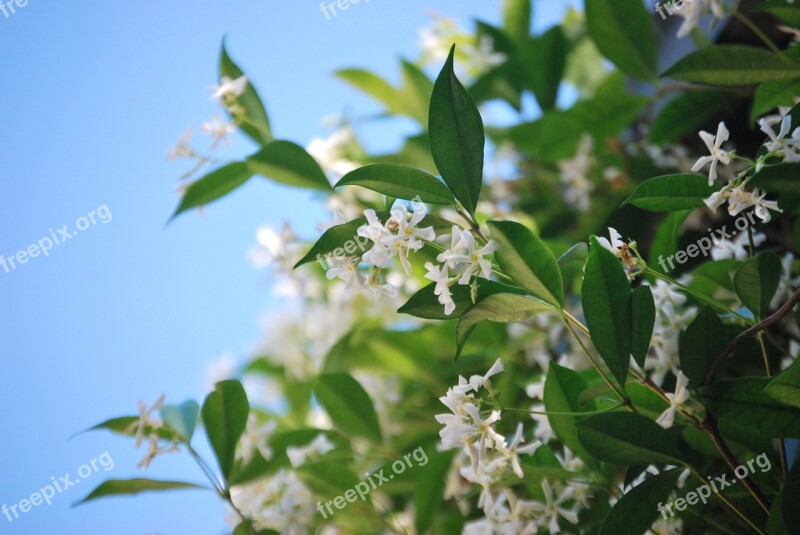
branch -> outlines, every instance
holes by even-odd
[[[771,315],[750,327],[741,333],[732,340],[715,360],[710,369],[705,379],[704,384],[710,384],[723,363],[733,352],[738,345],[744,340],[755,335],[771,326],[777,322],[784,316],[789,313],[794,306],[800,301],[800,290],[797,290],[780,308]]]

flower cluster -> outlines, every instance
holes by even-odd
[[[249,81],[245,75],[235,79],[223,76],[218,84],[208,89],[212,93],[211,99],[219,104],[235,119],[231,122],[226,122],[217,114],[213,115],[209,120],[201,125],[200,130],[211,137],[210,151],[214,151],[221,142],[230,147],[229,135],[236,131],[238,121],[244,120],[244,110],[238,103],[237,99],[242,95]],[[190,127],[182,135],[178,142],[168,153],[167,160],[173,160],[179,158],[197,159],[196,165],[181,177],[186,179],[206,164],[213,162],[210,157],[202,155],[189,146],[194,130]]]
[[[541,482],[545,503],[532,500],[524,500],[517,497],[508,478],[510,472],[522,479],[524,475],[519,455],[532,455],[542,443],[525,441],[525,426],[520,422],[510,440],[496,431],[495,426],[501,419],[500,410],[481,410],[486,402],[475,396],[484,388],[493,392],[490,378],[504,370],[499,358],[485,375],[473,375],[468,379],[460,377],[457,385],[450,388],[440,400],[451,412],[437,415],[436,420],[444,426],[440,431],[442,449],[456,449],[460,451],[453,464],[454,471],[448,481],[446,495],[461,499],[458,505],[464,509],[466,490],[455,476],[482,488],[478,504],[484,510],[485,518],[466,524],[464,534],[493,533],[536,533],[540,527],[548,527],[551,533],[559,532],[558,518],[562,517],[574,524],[578,521],[577,511],[566,505],[575,500],[575,487],[564,488],[559,484],[555,490],[547,480]]]
[[[153,459],[160,454],[169,453],[173,453],[179,451],[177,444],[178,441],[177,436],[174,436],[169,447],[161,447],[160,442],[163,437],[158,433],[165,427],[162,419],[152,417],[153,412],[159,410],[163,407],[165,399],[165,395],[161,395],[155,403],[148,407],[147,403],[143,401],[138,402],[139,415],[138,419],[129,426],[124,433],[135,433],[135,448],[139,449],[143,442],[146,434],[148,442],[148,448],[139,465],[140,468],[148,468]]]
[[[773,129],[776,119],[768,117],[760,120],[761,129],[769,136],[764,144],[765,154],[746,171],[729,182],[719,191],[705,199],[705,204],[714,212],[727,201],[729,215],[735,216],[747,209],[753,207],[758,218],[765,223],[772,219],[771,211],[782,212],[776,201],[765,200],[766,194],[755,188],[748,188],[747,184],[752,175],[750,171],[758,172],[766,161],[778,158],[785,162],[793,162],[800,161],[800,128],[796,128],[787,139],[792,123],[792,116],[788,115],[779,119],[781,126],[777,135]],[[730,133],[725,124],[720,122],[716,135],[701,130],[700,135],[711,155],[700,157],[692,168],[695,172],[709,165],[709,186],[717,180],[718,174],[717,169],[719,164],[726,165],[731,164],[732,154],[721,147],[729,138]]]
[[[488,34],[475,37],[462,30],[454,20],[437,16],[430,26],[422,28],[419,33],[422,52],[422,64],[433,63],[439,64],[447,59],[450,49],[454,43],[457,45],[456,60],[461,70],[471,76],[478,76],[507,61],[507,55],[495,51],[493,39]]]

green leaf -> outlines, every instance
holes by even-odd
[[[569,286],[575,277],[582,276],[584,266],[588,258],[589,247],[585,242],[581,242],[574,245],[558,258],[558,263],[562,278],[565,287]]]
[[[640,79],[651,81],[657,79],[658,61],[655,35],[653,27],[652,18],[642,2],[638,0],[585,0],[586,19],[589,33],[601,53],[625,73]]]
[[[759,172],[754,175],[748,183],[748,187],[757,187],[772,192],[791,194],[797,195],[800,194],[800,181],[797,180],[798,173],[800,173],[800,163],[782,163],[763,167]]]
[[[746,428],[757,429],[762,436],[773,438],[800,438],[800,407],[790,407],[763,394],[769,382],[769,378],[749,377],[739,379],[723,381],[697,391],[699,401],[711,412],[717,415],[720,420],[728,420]]]
[[[202,406],[201,415],[209,441],[214,451],[223,475],[228,479],[234,464],[235,452],[238,441],[245,429],[250,409],[246,394],[240,382],[236,380],[226,380],[216,384],[214,391],[207,396]]]
[[[266,110],[252,82],[248,80],[242,94],[234,99],[234,103],[243,109],[246,121],[237,123],[242,131],[257,143],[262,145],[272,141],[271,127]],[[220,55],[219,70],[220,78],[227,77],[235,80],[244,74],[240,68],[235,64],[228,54],[223,40]]]
[[[601,245],[596,238],[592,236],[589,258],[586,265],[582,293],[582,300],[584,313],[591,338],[600,355],[620,384],[625,384],[632,346],[632,317],[631,292],[628,280],[623,268],[616,256]]]
[[[795,6],[785,0],[766,0],[754,4],[749,7],[748,11],[752,11],[769,13],[775,16],[788,26],[795,27],[800,27],[800,10]]]
[[[409,166],[390,164],[375,164],[359,168],[345,175],[335,186],[357,185],[391,197],[410,200],[417,198],[422,202],[434,204],[454,204],[453,195],[440,180],[426,172]]]
[[[764,392],[773,399],[790,406],[800,408],[800,361],[796,360],[790,367],[770,381]]]
[[[610,412],[590,416],[577,422],[578,437],[582,445],[597,459],[614,464],[630,466],[656,464],[683,464],[681,452],[670,434],[649,418],[635,413],[623,412]]]
[[[790,533],[796,534],[796,529],[800,524],[800,510],[797,506],[800,501],[800,463],[796,458],[794,464],[786,478],[786,482],[780,494],[780,507],[782,511],[784,524],[791,529]]]
[[[279,140],[268,143],[258,152],[247,158],[247,164],[252,173],[259,174],[280,183],[297,187],[330,191],[331,186],[324,172],[314,158],[298,145],[288,141]]]
[[[759,318],[763,317],[779,285],[782,272],[782,264],[780,258],[775,253],[762,253],[749,259],[739,267],[734,277],[734,287],[738,296],[743,304]]]
[[[531,30],[531,19],[532,11],[531,0],[505,0],[503,14],[503,25],[506,32],[515,42],[522,42],[528,38]]]
[[[137,424],[141,420],[136,416],[126,416],[124,417],[118,417],[107,420],[77,434],[91,431],[102,430],[107,430],[116,434],[132,437],[136,435]],[[173,440],[174,436],[174,431],[170,428],[162,427],[158,429],[153,429],[149,426],[146,426],[143,431],[144,436],[148,436],[152,433],[156,433],[160,439],[167,440]]]
[[[679,343],[679,349],[681,368],[683,372],[690,380],[690,384],[694,387],[702,385],[713,363],[727,345],[729,341],[726,331],[725,326],[710,306],[702,308],[692,322],[681,336]]]
[[[626,493],[613,507],[606,517],[603,523],[598,535],[616,535],[620,533],[646,533],[659,516],[658,506],[667,501],[676,484],[681,472],[680,470],[670,470],[649,477]]]
[[[419,466],[416,470],[417,475],[414,496],[416,533],[424,534],[428,532],[442,506],[444,492],[454,453],[453,451],[438,452],[432,447],[426,454],[428,461],[424,466]]]
[[[242,185],[252,177],[253,173],[245,162],[235,162],[222,166],[190,184],[186,189],[179,205],[171,219],[173,219],[185,211],[193,208],[206,205],[224,196]]]
[[[397,114],[402,113],[402,109],[400,104],[401,100],[396,89],[381,77],[371,72],[361,69],[352,68],[350,69],[343,69],[335,72],[335,75],[339,78],[377,100],[385,105],[390,113]]]
[[[418,291],[402,306],[398,310],[398,312],[426,319],[443,320],[456,319],[461,317],[478,302],[491,295],[502,293],[511,293],[525,295],[524,291],[511,286],[486,279],[479,279],[477,297],[473,303],[470,287],[465,285],[454,285],[450,288],[456,308],[451,315],[445,315],[443,305],[439,303],[438,298],[434,293],[436,284],[432,283]]]
[[[623,205],[630,204],[642,209],[654,212],[686,210],[705,206],[704,199],[722,188],[718,184],[708,185],[708,178],[698,175],[674,174],[655,177],[647,180],[638,185],[632,194],[624,201]]]
[[[455,358],[459,357],[467,340],[477,324],[483,321],[490,321],[500,323],[511,323],[525,321],[543,312],[555,310],[553,306],[538,300],[521,295],[500,293],[488,296],[470,308],[458,321],[456,331],[457,352]]]
[[[678,251],[679,237],[680,230],[686,218],[692,210],[682,210],[668,214],[666,218],[660,223],[657,229],[650,248],[649,263],[649,267],[662,273],[667,274],[671,271],[665,259]]]
[[[543,399],[545,410],[552,413],[589,412],[596,408],[594,401],[582,406],[579,400],[582,393],[588,389],[586,381],[576,372],[552,362],[549,366],[545,383]],[[556,415],[552,414],[547,416],[553,431],[558,439],[586,463],[595,464],[594,458],[582,445],[578,439],[578,431],[576,427],[576,422],[581,416]]]
[[[800,93],[800,79],[794,79],[763,83],[756,89],[750,118],[753,123],[760,117],[780,106],[794,106],[794,97]]]
[[[97,487],[87,496],[82,500],[73,504],[74,507],[100,498],[107,497],[125,495],[135,495],[143,492],[164,491],[183,489],[206,489],[206,487],[191,483],[174,481],[161,481],[137,478],[138,479],[118,480],[109,480],[104,482]]]
[[[646,356],[648,352],[654,329],[656,314],[654,300],[650,286],[644,285],[639,285],[631,294],[632,333],[631,354],[638,365],[643,369]]]
[[[718,115],[719,111],[730,107],[737,97],[730,92],[718,91],[689,91],[678,96],[667,103],[654,121],[651,136],[652,143],[664,145],[677,142],[688,135],[696,136],[702,126]]]
[[[398,101],[405,111],[405,114],[417,120],[423,128],[428,124],[429,105],[434,85],[428,76],[417,66],[405,60],[401,60],[402,75],[404,84],[398,95]],[[429,152],[427,145],[426,152]]]
[[[560,309],[563,305],[563,283],[558,265],[555,256],[542,240],[522,224],[511,221],[490,221],[486,223],[492,231],[492,239],[498,243],[498,248],[495,253],[497,261],[502,270],[518,284],[529,290],[536,296]]]
[[[455,47],[453,47],[447,60],[435,83],[430,105],[429,120],[429,129],[432,155],[443,179],[455,196],[472,215],[475,211],[480,193],[483,173],[485,139],[482,120],[476,105],[454,74],[453,62]]]
[[[545,111],[555,108],[559,89],[564,73],[569,45],[561,26],[554,26],[540,36],[532,38],[521,51],[521,61],[525,86],[532,90],[540,107]]]
[[[738,86],[758,84],[765,82],[800,78],[800,64],[794,63],[765,49],[742,45],[714,45],[703,48],[684,57],[663,74],[661,78],[670,78],[711,85],[728,86]]]
[[[179,405],[165,405],[160,411],[162,419],[166,425],[170,427],[180,434],[187,442],[191,441],[198,420],[199,412],[199,406],[197,402],[193,400],[189,400]]]
[[[338,430],[349,434],[367,438],[376,443],[380,443],[382,439],[381,431],[372,401],[361,385],[350,375],[337,373],[320,375],[314,387],[314,392],[319,402],[323,406]]]
[[[337,495],[342,495],[346,490],[354,488],[359,482],[358,477],[349,469],[345,463],[327,461],[315,463],[307,463],[299,467],[295,471],[305,485],[317,495],[333,497]],[[353,505],[354,508],[365,507],[358,498]]]

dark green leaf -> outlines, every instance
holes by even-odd
[[[620,533],[645,533],[657,519],[660,515],[658,509],[661,504],[667,501],[672,491],[676,486],[681,470],[671,470],[655,475],[649,476],[646,480],[627,492],[614,506],[605,519],[598,535],[616,535]]]
[[[650,248],[649,267],[664,274],[668,274],[671,270],[665,259],[674,254],[678,251],[679,236],[680,230],[686,218],[692,210],[681,210],[669,214],[659,225]]]
[[[530,27],[532,11],[531,0],[506,0],[503,15],[503,24],[506,32],[515,42],[522,42],[529,36],[531,29]]]
[[[202,406],[201,415],[209,441],[215,453],[221,470],[226,479],[229,476],[234,463],[236,446],[245,429],[249,413],[249,405],[245,391],[240,382],[236,380],[226,380],[216,384],[214,391],[207,396]]]
[[[767,82],[759,85],[755,92],[751,115],[751,121],[754,122],[760,117],[780,106],[793,106],[795,97],[800,94],[800,79],[784,80],[772,82]]]
[[[763,394],[769,380],[765,378],[751,377],[719,382],[698,391],[698,398],[709,411],[717,415],[721,421],[726,419],[746,428],[757,429],[762,436],[774,438],[800,438],[800,407],[790,407]]]
[[[432,448],[425,454],[429,462],[416,468],[417,476],[414,497],[416,520],[416,533],[424,534],[428,532],[442,506],[445,487],[447,480],[447,476],[451,466],[454,451],[439,452]]]
[[[324,374],[319,377],[314,387],[315,396],[331,418],[336,428],[344,433],[367,438],[376,443],[380,443],[382,439],[381,431],[372,401],[361,385],[351,375],[340,373],[334,374]]]
[[[749,7],[749,11],[758,11],[772,14],[781,20],[785,24],[792,27],[800,27],[800,9],[785,0],[767,0],[755,3]]]
[[[596,238],[592,237],[589,258],[586,265],[582,293],[582,300],[584,312],[592,340],[600,355],[620,384],[625,384],[632,346],[632,322],[631,291],[627,277],[618,258],[599,243]]]
[[[293,142],[279,140],[268,143],[258,152],[252,155],[247,159],[247,163],[252,173],[259,174],[280,183],[297,187],[330,191],[331,186],[324,172],[316,161],[301,147]]]
[[[582,445],[597,459],[614,464],[630,466],[656,464],[683,464],[681,452],[669,433],[649,418],[635,413],[621,412],[613,412],[593,415],[577,422],[578,437]]]
[[[596,408],[594,401],[583,405],[579,401],[581,394],[589,388],[583,378],[576,372],[552,362],[550,362],[545,383],[543,399],[545,411],[555,413],[571,413],[590,412]],[[595,460],[579,441],[576,422],[581,416],[571,416],[550,414],[548,418],[553,431],[558,439],[586,463],[595,464]]]
[[[205,487],[191,483],[172,481],[161,481],[138,478],[140,479],[117,480],[109,480],[104,482],[97,487],[87,496],[82,500],[72,505],[76,506],[104,497],[126,495],[135,495],[144,492],[177,490],[180,489],[205,489]]]
[[[456,331],[457,352],[455,358],[459,357],[464,345],[477,324],[483,321],[490,321],[500,323],[513,323],[527,320],[541,313],[554,310],[553,306],[537,299],[515,294],[501,294],[488,295],[470,308],[458,321]]]
[[[262,145],[272,141],[271,127],[265,108],[252,82],[248,80],[242,94],[234,99],[234,103],[243,109],[246,121],[238,123],[241,130],[257,143]],[[232,60],[227,53],[224,40],[221,47],[219,70],[220,78],[225,77],[235,80],[245,74]]]
[[[762,253],[749,259],[739,267],[734,277],[734,287],[738,296],[743,304],[760,319],[767,310],[771,301],[777,290],[782,272],[782,264],[780,258],[775,253]]]
[[[650,286],[644,285],[639,285],[631,294],[632,333],[631,352],[634,359],[639,366],[644,370],[644,362],[649,349],[655,323],[656,314],[654,300]]]
[[[443,179],[455,196],[470,213],[474,213],[477,205],[482,183],[485,138],[481,116],[474,102],[456,77],[453,66],[453,60],[455,47],[453,47],[446,63],[435,83],[430,105],[429,128],[432,154]]]
[[[703,384],[712,364],[724,349],[729,341],[723,324],[711,307],[703,307],[686,330],[680,337],[679,348],[681,368],[683,372],[690,380],[690,385],[695,387]]]
[[[252,177],[253,173],[245,162],[233,162],[217,169],[190,184],[186,189],[179,205],[172,217],[172,219],[183,212],[192,208],[206,205],[224,196],[245,183]]]
[[[800,361],[796,360],[791,366],[773,379],[766,387],[765,393],[772,398],[785,404],[793,407],[800,408]]]
[[[716,91],[689,91],[678,96],[672,100],[663,108],[654,122],[651,134],[651,140],[658,144],[668,144],[675,143],[688,135],[696,136],[701,126],[718,115],[719,111],[730,107],[736,96],[730,92]]]
[[[521,51],[521,60],[525,85],[532,90],[540,107],[544,110],[550,110],[554,108],[557,100],[559,87],[564,74],[569,44],[560,26],[554,26],[539,36],[531,39]]]
[[[491,221],[487,223],[492,231],[492,239],[498,242],[498,250],[494,253],[498,263],[502,270],[518,284],[531,291],[532,294],[559,308],[563,307],[563,283],[555,256],[542,240],[522,224],[511,221]]]
[[[716,45],[703,48],[684,57],[663,74],[663,78],[671,78],[698,83],[723,86],[737,86],[759,84],[764,82],[793,79],[800,77],[800,64],[795,63],[762,48],[740,45]]]
[[[586,19],[589,33],[600,51],[621,70],[630,75],[643,80],[653,80],[657,78],[658,61],[655,35],[651,16],[642,2],[638,0],[585,0]]]
[[[426,319],[444,320],[460,318],[476,303],[491,295],[501,293],[511,293],[523,295],[527,292],[511,286],[485,279],[479,279],[477,298],[473,303],[470,287],[465,285],[453,285],[450,289],[452,293],[452,298],[456,305],[454,312],[450,315],[445,315],[443,305],[439,303],[438,298],[434,293],[436,283],[432,283],[415,293],[403,306],[399,308],[398,312]]]
[[[704,199],[722,188],[717,183],[709,187],[707,178],[699,175],[674,174],[655,177],[642,182],[623,204],[631,204],[639,208],[653,212],[686,210],[705,206]]]
[[[440,180],[426,172],[415,168],[402,165],[390,164],[376,164],[359,168],[345,175],[335,186],[355,185],[364,187],[391,197],[410,200],[417,198],[422,202],[436,204],[453,204],[454,200],[453,195]]]
[[[800,194],[800,181],[796,180],[800,172],[800,163],[782,163],[763,167],[748,183],[748,186],[761,188],[767,191],[771,192],[792,194],[796,195]]]

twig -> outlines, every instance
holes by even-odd
[[[704,384],[710,384],[724,361],[732,354],[735,349],[742,341],[759,333],[765,330],[777,322],[792,310],[792,309],[800,300],[800,290],[797,290],[780,308],[771,315],[742,332],[731,341],[715,360],[710,369],[705,379]]]

